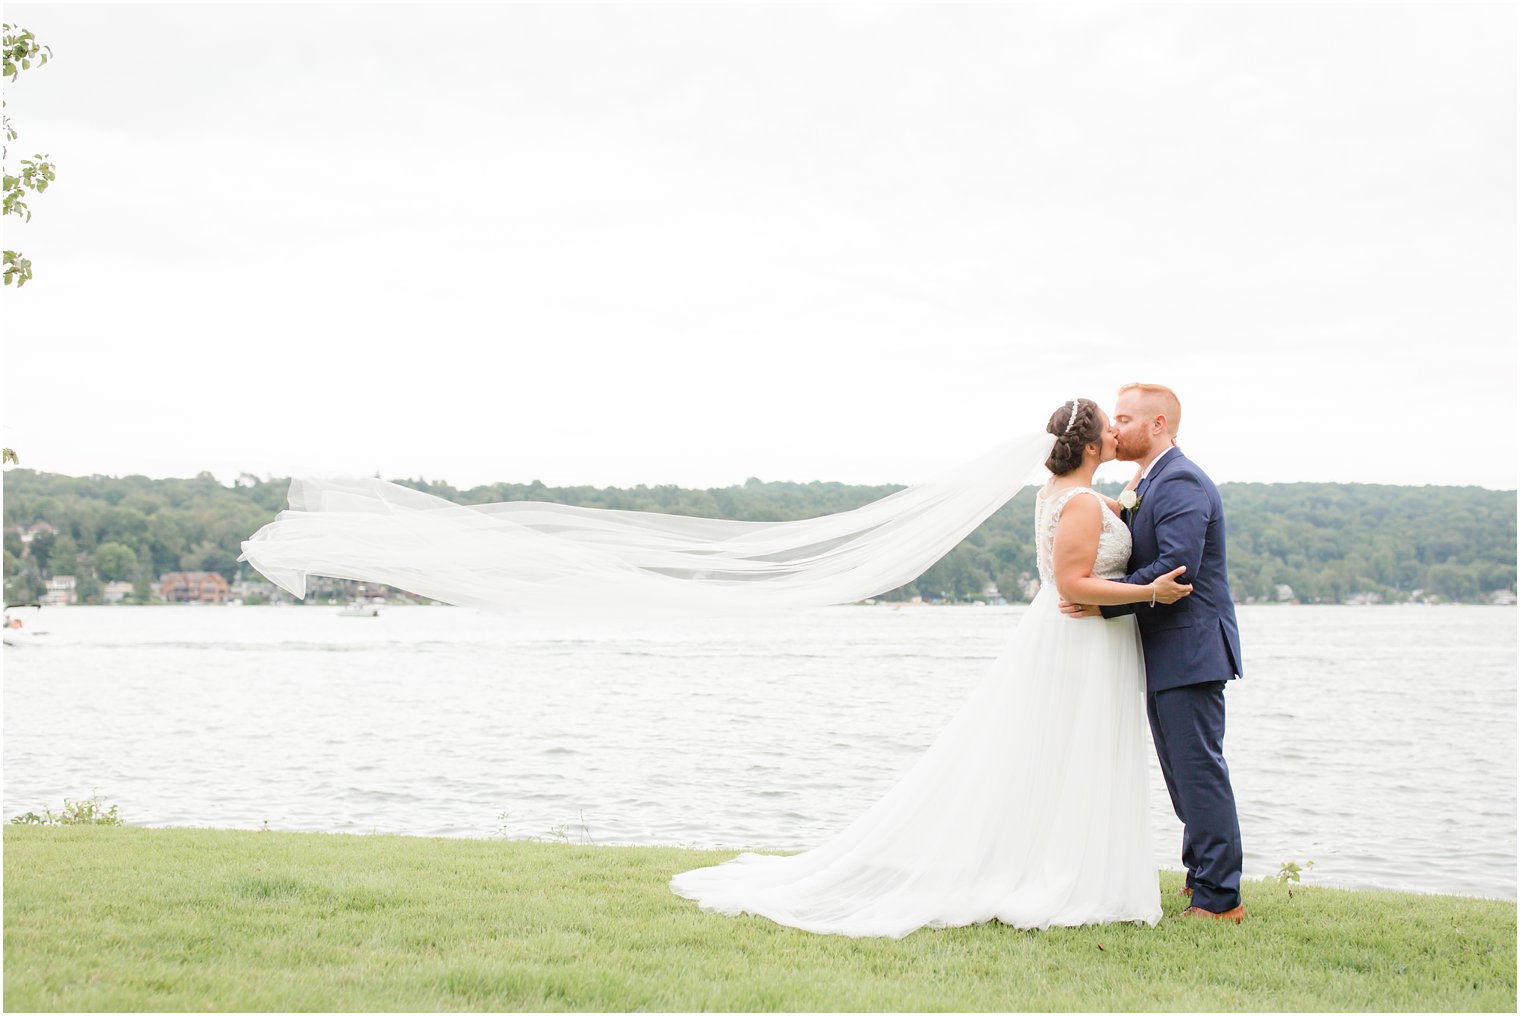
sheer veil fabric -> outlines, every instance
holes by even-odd
[[[1134,617],[1073,621],[1060,614],[1048,567],[1055,522],[1068,495],[1052,506],[1042,492],[1035,525],[1043,586],[985,677],[933,744],[889,792],[826,843],[799,855],[745,853],[724,864],[677,874],[670,888],[715,913],[760,915],[792,927],[820,933],[900,937],[917,929],[998,920],[1021,927],[1160,920],[1161,908],[1149,844],[1143,662]],[[312,574],[388,584],[446,602],[493,610],[664,611],[693,614],[850,603],[890,590],[918,576],[1038,475],[1055,438],[1044,432],[1017,438],[942,475],[851,511],[789,522],[741,522],[529,502],[463,505],[374,479],[294,480],[288,509],[243,544],[243,560],[299,598]],[[1106,511],[1095,574],[1121,575],[1129,553],[1129,530]]]
[[[1043,432],[1017,438],[930,481],[914,485],[860,508],[817,518],[779,522],[745,522],[523,501],[464,506],[396,484],[369,478],[293,479],[289,508],[243,543],[241,559],[297,598],[304,598],[307,576],[316,575],[386,584],[449,603],[487,609],[704,613],[851,603],[894,589],[921,574],[1039,474],[1055,438]]]

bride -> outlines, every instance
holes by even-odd
[[[1144,587],[1109,580],[1125,574],[1131,539],[1114,503],[1090,488],[1095,468],[1116,456],[1117,437],[1097,404],[1080,398],[1056,410],[1043,433],[1018,438],[946,475],[844,513],[783,522],[745,522],[523,501],[462,505],[374,478],[298,479],[291,483],[290,508],[243,543],[242,559],[299,599],[311,574],[389,584],[441,601],[493,610],[678,611],[684,614],[852,603],[898,587],[920,575],[1016,493],[1040,462],[1053,474],[1037,497],[1036,532],[1041,589],[979,687],[929,749],[890,792],[831,840],[791,857],[744,853],[726,863],[676,875],[672,890],[714,912],[756,914],[809,932],[900,937],[920,927],[965,925],[996,919],[1021,928],[1136,920],[1155,925],[1162,913],[1148,839],[1143,662],[1134,618],[1070,619],[1056,608],[1059,597],[1086,604],[1171,603],[1191,591],[1175,581],[1181,568]]]
[[[903,936],[919,928],[960,926],[995,920],[1022,928],[1132,921],[1156,925],[1162,914],[1155,868],[1150,860],[1143,660],[1134,616],[1074,621],[1058,612],[1058,598],[1094,604],[1172,603],[1191,591],[1175,582],[1181,567],[1146,588],[1108,580],[1124,575],[1130,554],[1130,533],[1117,514],[1119,506],[1090,487],[1097,466],[1115,457],[1117,441],[1105,414],[1090,400],[1078,399],[1054,412],[1046,429],[1057,437],[1047,463],[1053,477],[1038,494],[1035,527],[1041,588],[986,677],[924,755],[886,795],[830,840],[800,855],[780,856],[745,853],[725,863],[675,875],[671,888],[709,910],[732,915],[751,913],[806,931],[854,936]]]

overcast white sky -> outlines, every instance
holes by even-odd
[[[1184,401],[1183,447],[1219,480],[1516,485],[1516,18],[1514,6],[98,6],[7,3],[5,14],[53,47],[54,61],[4,86],[19,156],[49,152],[60,173],[26,225],[6,224],[5,245],[34,259],[36,281],[4,296],[3,437],[30,468],[72,474],[267,476],[337,472],[481,482],[725,485],[749,478],[911,483],[1043,422],[1055,405],[1080,393],[1108,405],[1122,381],[1170,383]]]

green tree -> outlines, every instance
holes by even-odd
[[[974,564],[973,554],[968,546],[962,544],[951,551],[944,559],[944,576],[945,592],[954,599],[960,601],[967,601],[981,597],[983,589],[988,580],[988,576]]]
[[[152,568],[151,561],[141,561],[134,577],[133,598],[138,604],[149,604],[155,601],[156,595],[156,578]]]
[[[212,541],[206,540],[181,556],[181,569],[187,571],[199,571],[219,573],[230,582],[234,579],[238,567],[236,559],[238,555]]]
[[[136,555],[144,554],[148,545],[148,520],[146,515],[136,508],[117,505],[106,510],[102,519],[99,536],[102,544],[109,542],[122,544],[133,550]]]
[[[28,560],[18,560],[18,570],[14,576],[7,570],[4,588],[5,603],[30,603],[39,601],[44,593],[46,588],[34,561]]]
[[[151,564],[155,575],[179,570],[180,557],[184,550],[185,536],[172,510],[162,509],[148,516],[147,537]]]
[[[51,576],[68,575],[77,575],[79,566],[77,542],[68,533],[61,533],[55,539],[48,560],[48,571]]]
[[[1448,562],[1432,566],[1427,573],[1427,591],[1435,593],[1445,599],[1456,601],[1475,599],[1480,591],[1478,587],[1478,576],[1469,569],[1457,564]]]
[[[38,569],[47,570],[52,549],[57,538],[57,534],[44,531],[34,535],[30,543],[30,558],[35,564]]]
[[[98,546],[95,555],[96,568],[100,577],[106,581],[131,581],[139,570],[137,556],[131,547],[115,542],[107,542]]]

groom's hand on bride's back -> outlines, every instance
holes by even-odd
[[[1058,602],[1061,613],[1075,618],[1102,617],[1099,606],[1076,603],[1063,599]]]

